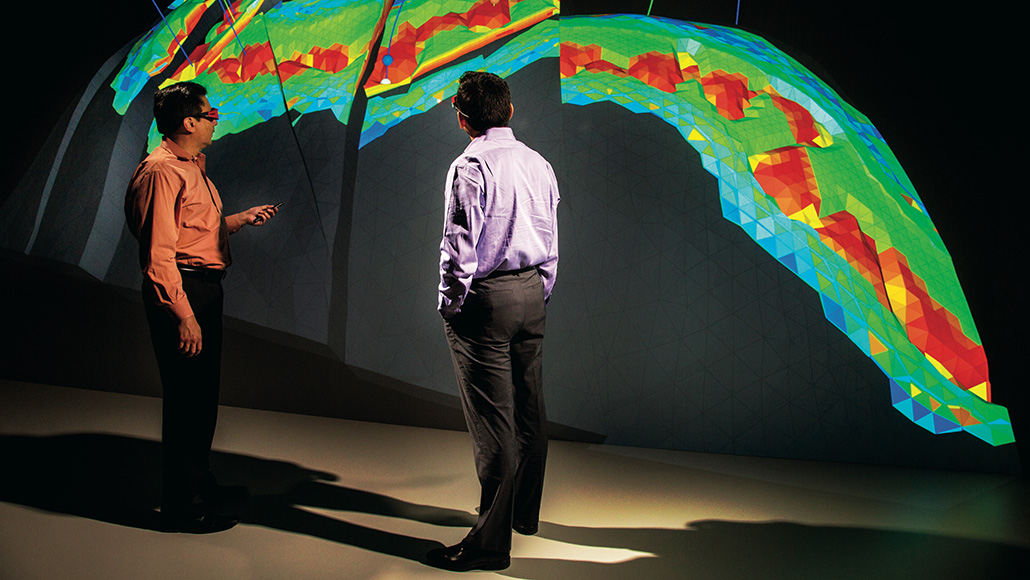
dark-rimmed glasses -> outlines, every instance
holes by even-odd
[[[209,110],[196,115],[191,115],[191,117],[199,118],[203,118],[216,123],[219,119],[219,113],[217,108],[213,108]]]

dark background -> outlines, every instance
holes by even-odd
[[[1027,157],[1022,97],[1018,86],[1015,14],[996,4],[962,4],[944,11],[939,4],[875,1],[853,2],[744,0],[740,5],[739,27],[762,36],[804,64],[873,122],[901,162],[950,251],[988,356],[994,401],[1010,409],[1018,440],[1025,437],[1027,398],[1020,370],[1022,318],[1012,266],[1018,228],[1009,216],[1019,216],[1015,200],[1026,188],[1017,177]],[[153,4],[145,0],[117,0],[102,3],[25,4],[9,9],[8,33],[2,39],[9,80],[5,110],[8,170],[4,172],[0,201],[6,199],[60,118],[107,59],[159,18]],[[651,15],[733,27],[737,9],[736,0],[654,0]],[[647,13],[651,0],[562,0],[562,14],[611,13]]]

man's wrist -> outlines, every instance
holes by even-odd
[[[194,313],[190,305],[187,300],[182,300],[176,303],[172,303],[168,308],[171,312],[171,313],[180,323],[186,319],[194,317]]]

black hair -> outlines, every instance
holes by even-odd
[[[158,130],[163,136],[169,136],[177,132],[186,117],[199,115],[203,109],[202,97],[206,96],[207,90],[200,84],[188,81],[174,84],[158,90],[154,96],[154,115]]]
[[[465,118],[469,126],[479,132],[484,132],[491,127],[507,127],[511,114],[511,98],[508,86],[504,80],[495,74],[479,71],[466,71],[460,77],[458,90],[453,104]]]

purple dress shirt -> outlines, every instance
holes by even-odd
[[[495,271],[511,271],[536,266],[543,281],[545,300],[549,299],[555,280],[558,258],[557,207],[560,200],[556,179],[550,164],[538,153],[514,138],[512,130],[506,127],[495,127],[476,137],[450,166],[446,183],[446,209],[440,261],[439,310],[446,319],[459,312],[473,279],[485,277]]]

